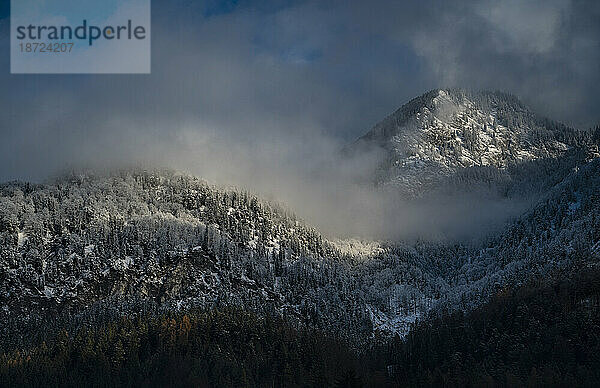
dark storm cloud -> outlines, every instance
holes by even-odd
[[[542,113],[583,127],[600,122],[598,91],[600,50],[600,5],[595,1],[442,1],[396,2],[334,1],[203,2],[154,0],[152,16],[152,75],[9,75],[9,56],[0,57],[0,179],[41,179],[58,170],[85,165],[108,166],[142,163],[184,169],[221,183],[245,186],[278,197],[316,222],[333,203],[344,203],[353,208],[362,207],[370,197],[361,191],[355,191],[345,178],[365,166],[339,166],[330,158],[342,145],[367,131],[374,123],[411,98],[431,88],[453,86],[500,89],[515,93]],[[362,218],[343,209],[336,209],[336,224],[349,225]],[[8,53],[8,19],[0,20],[0,49]],[[314,172],[326,162],[336,167],[315,177]],[[376,203],[377,213],[386,213],[386,204]]]

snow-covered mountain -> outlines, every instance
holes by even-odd
[[[448,90],[436,89],[410,101],[375,126],[346,150],[346,154],[353,158],[365,152],[373,152],[381,157],[381,161],[376,167],[373,175],[377,184],[393,185],[417,195],[460,170],[474,167],[489,166],[501,169],[524,162],[546,158],[556,158],[572,147],[580,135],[574,130],[556,122],[537,116],[514,96],[499,92],[471,92],[453,89]]]
[[[470,242],[412,242],[330,241],[282,206],[242,191],[210,186],[198,178],[169,171],[124,171],[71,175],[43,185],[16,182],[0,185],[0,318],[5,322],[0,331],[3,341],[14,341],[24,324],[46,325],[48,317],[89,317],[108,307],[120,311],[133,311],[149,304],[168,310],[201,307],[240,306],[263,314],[275,314],[362,341],[379,332],[405,335],[414,322],[441,308],[468,310],[482,303],[505,286],[559,271],[565,275],[575,268],[597,265],[600,239],[600,163],[598,148],[600,131],[578,132],[560,124],[537,117],[510,95],[436,90],[409,102],[379,124],[345,151],[359,153],[368,149],[383,153],[388,162],[379,166],[378,184],[397,186],[417,194],[425,189],[460,181],[467,186],[474,183],[483,170],[492,181],[505,179],[504,195],[536,189],[535,203],[497,235]]]

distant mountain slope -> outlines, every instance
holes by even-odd
[[[452,175],[461,169],[478,166],[493,166],[501,169],[526,161],[559,156],[582,141],[582,134],[562,124],[537,116],[512,95],[499,92],[469,92],[455,89],[449,90],[436,89],[410,101],[376,125],[367,133],[346,149],[346,155],[353,157],[364,152],[374,152],[382,155],[382,162],[376,167],[375,178],[376,184],[392,184],[411,193],[417,194],[438,183],[440,179]]]

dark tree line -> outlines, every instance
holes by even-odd
[[[467,314],[460,312],[441,314],[431,320],[415,326],[404,341],[397,339],[388,346],[389,362],[395,375],[396,384],[403,386],[523,386],[536,387],[559,386],[597,386],[600,381],[600,270],[586,269],[573,276],[538,280],[518,289],[507,288],[501,291],[488,303]]]
[[[39,387],[62,386],[213,386],[217,387],[280,386],[363,386],[357,356],[343,341],[316,331],[296,328],[280,319],[269,317],[262,318],[254,314],[235,309],[217,310],[196,310],[185,313],[153,316],[124,317],[106,324],[85,326],[70,330],[63,329],[52,338],[26,350],[5,351],[0,356],[0,386],[30,386]]]

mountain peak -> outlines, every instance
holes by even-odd
[[[366,134],[359,139],[367,141],[376,140],[386,140],[395,135],[398,129],[408,122],[409,120],[417,115],[429,112],[433,112],[444,113],[446,116],[455,112],[462,106],[476,106],[485,110],[491,110],[492,106],[498,105],[499,100],[516,111],[534,116],[534,115],[516,96],[500,91],[469,91],[465,89],[454,88],[452,89],[434,89],[429,91],[418,97],[414,98],[403,105],[390,115],[378,123]]]
[[[525,106],[517,97],[507,93],[495,91],[483,91],[475,92],[462,89],[434,89],[408,102],[376,125],[352,146],[352,150],[359,152],[366,150],[382,152],[384,156],[382,164],[377,167],[377,183],[418,186],[424,181],[436,180],[436,176],[450,175],[459,169],[477,166],[490,166],[502,168],[525,161],[558,156],[569,148],[565,133],[573,131],[561,124],[538,116]]]

